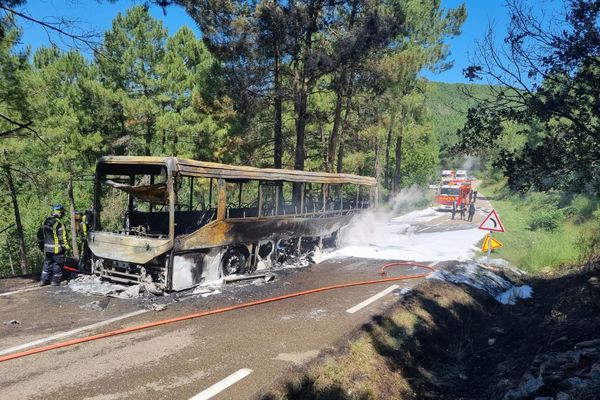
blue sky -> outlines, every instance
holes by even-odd
[[[505,0],[466,0],[468,16],[463,28],[463,32],[459,37],[449,40],[451,47],[451,58],[454,62],[454,68],[439,74],[423,73],[429,80],[453,83],[467,81],[462,75],[462,70],[469,65],[469,57],[473,55],[476,41],[481,39],[489,26],[493,27],[496,35],[500,37],[504,36],[508,22],[507,12],[504,5]],[[100,2],[93,0],[28,0],[25,6],[20,10],[26,10],[35,18],[51,21],[56,17],[64,17],[74,21],[79,31],[94,31],[102,33],[110,28],[112,20],[119,12],[124,12],[133,5],[142,4],[144,1],[122,0],[112,3],[106,1]],[[171,35],[182,25],[189,25],[195,32],[199,32],[195,24],[181,7],[168,7],[164,16],[161,8],[154,6],[149,10],[155,18],[162,20]],[[30,45],[33,49],[49,44],[48,35],[42,28],[34,24],[19,20],[20,25],[24,31],[22,41],[24,45]],[[462,0],[442,0],[443,7],[452,8],[462,3]]]

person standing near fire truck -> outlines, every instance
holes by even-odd
[[[65,210],[62,205],[58,204],[53,206],[51,216],[45,219],[38,233],[38,239],[45,255],[45,259],[41,276],[41,287],[50,284],[55,286],[59,286],[62,275],[62,271],[65,261],[65,257],[66,253],[70,248],[68,244],[67,231],[62,220]]]
[[[470,204],[469,202],[468,213],[468,221],[471,222],[473,221],[473,217],[476,210],[475,203],[476,202],[471,202]]]

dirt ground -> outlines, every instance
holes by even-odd
[[[593,267],[567,269],[542,277],[510,278],[518,284],[528,284],[534,289],[532,298],[518,300],[515,305],[503,305],[481,291],[465,286],[429,280],[410,293],[385,315],[377,318],[315,361],[263,395],[264,399],[501,399],[549,399],[564,400],[600,399],[600,278],[600,264]]]

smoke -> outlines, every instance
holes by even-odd
[[[394,223],[394,232],[405,232],[411,227],[410,223],[404,223],[395,217],[426,206],[430,202],[424,190],[415,185],[407,189],[404,189],[388,202],[376,208],[370,209],[365,211],[359,215],[348,225],[341,230],[338,237],[338,247],[343,247],[357,245],[379,245],[389,242],[389,233],[390,223]],[[435,212],[431,210],[425,210],[425,214],[429,216],[435,216]],[[417,219],[424,216],[416,215]]]
[[[473,168],[479,164],[479,160],[477,157],[471,156],[465,156],[460,168],[458,169],[463,169],[468,171],[469,175]]]

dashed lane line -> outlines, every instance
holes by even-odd
[[[393,285],[388,288],[377,294],[352,307],[345,312],[353,314],[381,298],[400,287],[399,285]],[[432,268],[439,263],[437,262],[433,262],[427,265]]]
[[[207,400],[213,397],[244,378],[249,375],[253,372],[252,369],[244,368],[239,370],[220,381],[201,392],[197,394],[188,400]]]
[[[36,287],[32,287],[24,289],[17,290],[3,293],[0,293],[0,297],[13,295],[14,294],[22,293],[40,289],[43,287],[38,286]]]
[[[352,314],[358,311],[374,302],[400,287],[399,285],[392,285],[392,286],[373,296],[360,303],[349,309],[345,312]]]
[[[119,316],[96,323],[60,333],[54,335],[30,342],[2,350],[0,350],[0,356],[8,354],[55,340],[70,336],[102,326],[121,320],[142,314],[151,311],[149,310],[140,310]]]

